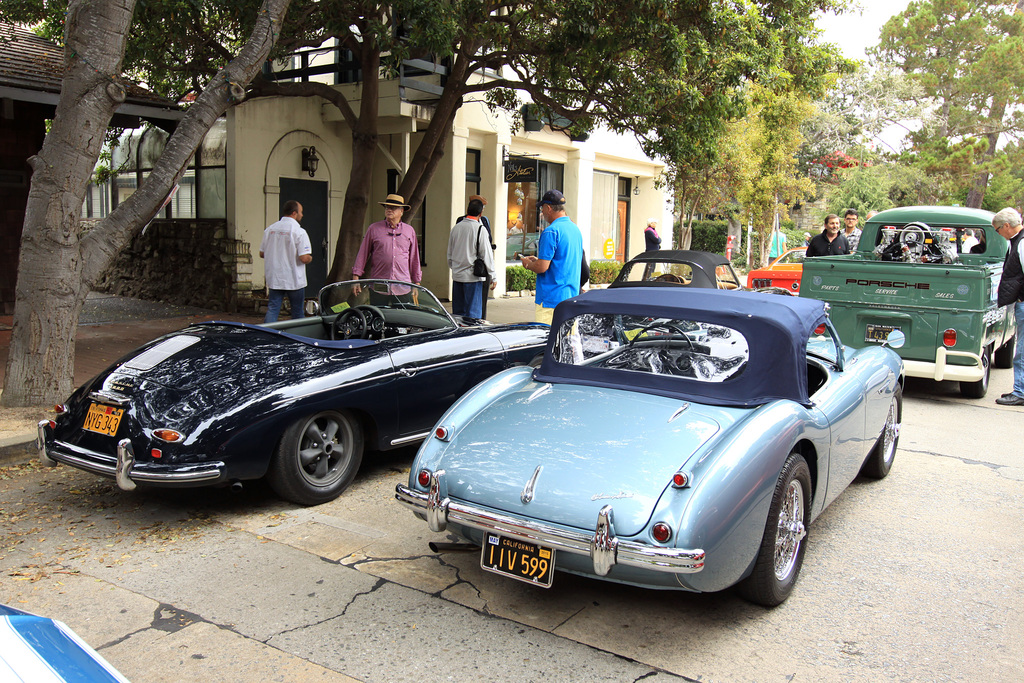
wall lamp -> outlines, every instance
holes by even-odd
[[[315,147],[311,146],[308,148],[302,148],[302,155],[301,170],[307,172],[310,177],[314,177],[319,163],[319,158],[316,153]]]
[[[635,181],[635,185],[633,190],[633,194],[637,196],[640,194],[639,179],[638,175]]]

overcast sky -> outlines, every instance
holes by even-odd
[[[863,7],[841,15],[825,15],[818,19],[817,24],[823,31],[821,38],[822,42],[837,43],[848,58],[864,60],[866,56],[866,49],[878,44],[881,27],[891,17],[903,11],[909,5],[909,0],[859,0]]]

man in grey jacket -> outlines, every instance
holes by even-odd
[[[449,240],[447,252],[447,261],[452,273],[453,284],[452,297],[452,313],[466,318],[482,319],[482,297],[486,280],[490,280],[492,290],[496,284],[494,277],[495,273],[490,239],[480,220],[484,204],[478,199],[472,199],[467,208],[467,215],[453,227]],[[477,259],[481,259],[485,266],[487,275],[474,275],[474,264]]]

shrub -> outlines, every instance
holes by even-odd
[[[695,220],[692,225],[691,250],[704,251],[723,254],[725,253],[728,228],[728,222],[723,220]],[[675,244],[678,244],[681,232],[680,224],[676,224],[674,233]]]
[[[506,291],[513,292],[536,289],[536,274],[520,265],[506,267]]]
[[[608,284],[612,282],[617,276],[623,264],[614,261],[600,260],[596,260],[589,263],[590,271],[590,283],[595,285]]]

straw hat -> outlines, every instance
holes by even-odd
[[[409,209],[411,207],[406,204],[403,196],[396,194],[389,194],[384,202],[379,202],[380,206],[391,207],[396,207],[405,209]]]

